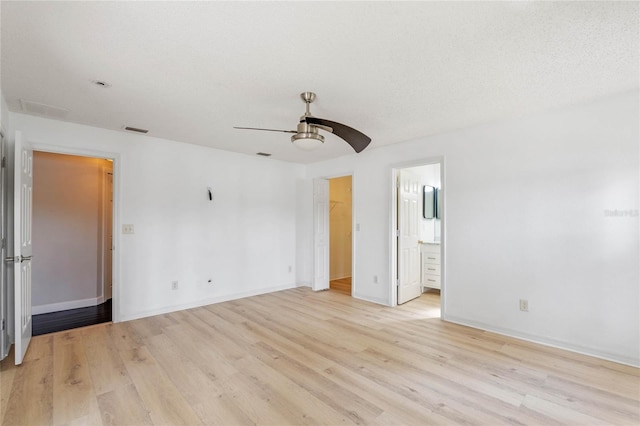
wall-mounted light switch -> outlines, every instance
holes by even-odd
[[[122,227],[122,234],[134,234],[134,225],[132,224],[123,224]]]

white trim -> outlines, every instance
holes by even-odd
[[[307,287],[311,288],[311,283],[307,281],[303,281],[303,282],[298,283],[297,282],[296,287]]]
[[[82,308],[92,306],[96,306],[104,302],[104,299],[101,295],[100,297],[78,300],[68,301],[36,306],[32,306],[32,315],[35,315],[53,312],[63,311],[73,309]]]
[[[624,356],[625,355],[614,354],[591,347],[587,347],[579,345],[575,345],[564,341],[556,340],[521,332],[506,328],[492,326],[484,323],[465,319],[453,316],[445,318],[444,321],[474,328],[534,343],[556,348],[597,358],[636,367],[640,367],[640,359]]]
[[[195,308],[248,297],[296,288],[297,286],[291,284],[281,286],[273,287],[221,296],[200,300],[184,304],[168,306],[161,308],[124,315],[119,319],[122,321],[128,321],[178,311]]]
[[[105,279],[107,266],[111,269],[111,275],[113,276],[113,235],[114,230],[112,225],[111,233],[112,247],[108,247],[106,243],[107,231],[106,222],[107,224],[107,217],[110,218],[113,226],[113,202],[111,202],[111,209],[108,208],[109,204],[108,199],[113,200],[113,163],[110,168],[104,166],[100,169],[102,173],[101,177],[102,183],[100,205],[101,203],[100,238],[101,238],[100,245],[101,256],[100,267],[100,271],[101,293],[103,297],[106,296],[105,285]],[[111,262],[107,265],[106,258],[109,250],[111,250]],[[111,188],[109,188],[108,181],[108,176],[111,175]],[[113,283],[113,277],[110,279]]]
[[[382,298],[374,298],[354,293],[352,289],[352,296],[353,298],[380,305],[389,306],[388,301]]]

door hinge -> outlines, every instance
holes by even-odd
[[[398,237],[400,236],[400,230],[398,229],[396,229],[395,233],[397,238]]]
[[[1,167],[3,168],[6,167],[6,157],[2,157],[1,163]]]
[[[6,248],[6,238],[3,237],[1,241],[1,247],[2,249]]]
[[[2,319],[1,321],[0,330],[5,330],[5,319]]]

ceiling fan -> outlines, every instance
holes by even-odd
[[[311,150],[321,145],[324,141],[324,136],[319,134],[319,129],[332,133],[344,140],[358,153],[365,149],[371,141],[369,137],[357,130],[343,124],[328,120],[315,117],[310,114],[309,105],[316,99],[316,94],[312,92],[304,92],[300,95],[306,106],[306,111],[304,115],[300,117],[300,121],[297,126],[297,130],[282,130],[247,127],[233,127],[237,129],[268,131],[292,133],[291,142],[302,149]]]

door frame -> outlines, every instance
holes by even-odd
[[[391,212],[390,217],[389,230],[390,250],[389,305],[393,307],[397,306],[398,270],[397,265],[398,259],[398,255],[397,251],[398,247],[396,231],[397,227],[398,208],[397,203],[398,190],[397,185],[400,170],[413,167],[440,164],[441,192],[441,251],[441,319],[446,319],[446,292],[447,290],[446,281],[446,200],[445,163],[445,156],[434,156],[408,162],[397,163],[390,166],[391,190],[390,204],[389,211]]]
[[[102,288],[102,299],[104,303],[108,300],[106,292],[107,287],[106,278],[107,270],[106,266],[108,262],[106,261],[108,250],[111,250],[111,265],[113,264],[113,241],[114,237],[113,222],[113,204],[110,213],[108,208],[109,198],[111,198],[111,203],[113,203],[113,164],[111,170],[103,166],[101,172],[102,172],[101,211],[102,216],[100,225],[101,229],[101,265],[100,269]],[[109,248],[106,240],[107,238],[107,216],[109,213],[111,217],[111,247]],[[111,192],[109,192],[108,176],[111,175]],[[111,267],[111,274],[113,274],[113,268]],[[110,298],[112,297],[112,290],[111,288]],[[113,277],[111,277],[111,281],[113,284]]]
[[[113,200],[112,223],[113,246],[112,259],[112,322],[120,322],[120,296],[121,292],[120,285],[120,235],[117,231],[120,226],[120,192],[121,170],[120,154],[113,152],[100,151],[96,150],[72,148],[29,141],[30,147],[35,151],[95,158],[109,159],[113,161]]]
[[[352,217],[352,231],[351,252],[352,256],[351,277],[351,297],[356,297],[357,282],[356,277],[356,234],[357,230],[356,225],[356,209],[355,172],[345,172],[330,175],[317,177],[313,179],[314,182],[319,179],[324,180],[328,180],[342,177],[351,176]],[[314,198],[313,230],[316,229],[318,217],[315,213],[315,196]],[[315,254],[313,257],[313,274],[315,279],[315,272],[318,267]],[[326,269],[325,272],[330,281],[330,262],[326,262]],[[330,220],[328,214],[326,218],[327,223],[325,224],[330,233]],[[313,233],[313,246],[314,252],[316,247],[315,236],[315,230]],[[328,205],[330,194],[328,190],[326,201]],[[314,184],[314,192],[315,190],[315,182]]]
[[[2,239],[0,250],[0,321],[2,321],[2,327],[0,330],[0,361],[8,355],[11,344],[11,338],[10,327],[13,327],[13,322],[9,320],[9,287],[7,277],[7,266],[5,260],[8,248],[7,228],[8,210],[7,212],[8,176],[8,159],[7,134],[2,126],[0,126],[0,158],[3,163],[0,169],[0,225],[1,229],[0,234],[0,239]],[[11,296],[13,299],[13,292]]]

